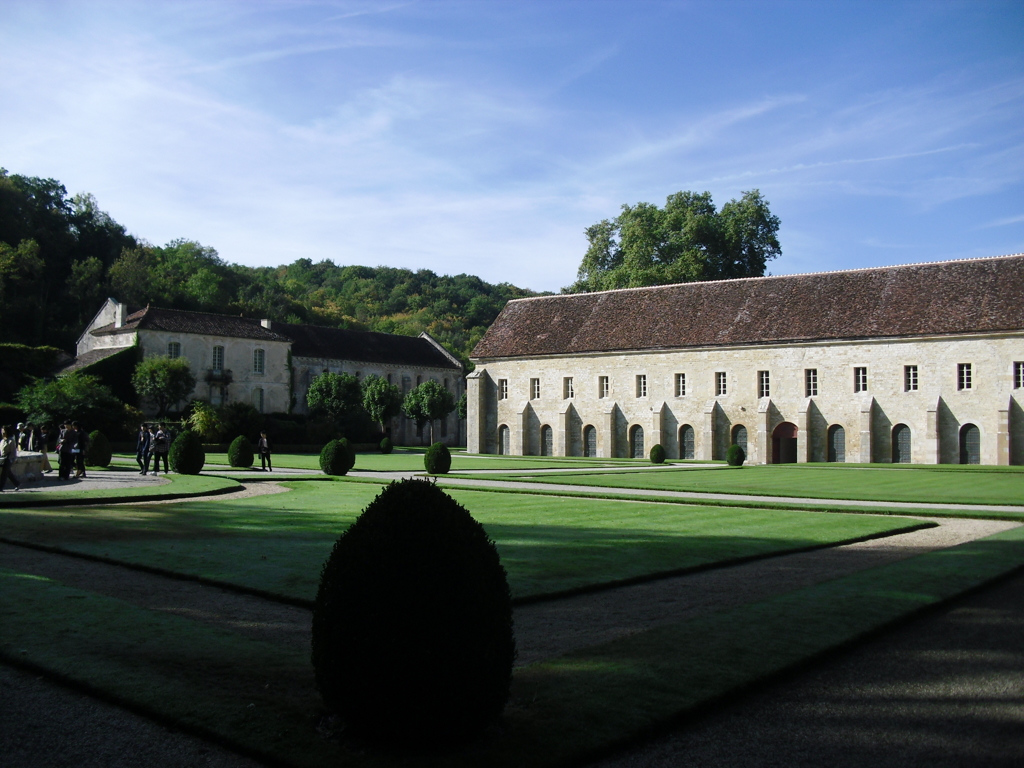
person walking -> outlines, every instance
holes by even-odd
[[[86,477],[86,466],[85,468],[86,453],[89,443],[89,435],[77,421],[72,424],[73,428],[77,434],[74,451],[76,463],[75,479]]]
[[[77,441],[77,434],[70,423],[66,421],[63,426],[60,441],[58,445],[59,463],[58,473],[61,480],[70,480],[71,471],[74,464],[74,447]]]
[[[271,460],[271,447],[270,442],[265,431],[261,431],[258,443],[258,449],[261,460],[261,467],[262,471],[272,471]]]
[[[21,426],[22,431],[18,439],[18,450],[24,452],[29,452],[34,450],[33,443],[33,437],[34,427],[32,423],[27,423]]]
[[[165,474],[169,473],[168,459],[169,447],[169,439],[164,425],[160,424],[154,438],[154,446],[153,451],[154,461],[153,474],[158,474],[161,458],[163,462]]]
[[[152,446],[152,436],[146,424],[141,424],[139,428],[137,439],[136,459],[140,469],[140,474],[145,475],[148,473],[148,468]]]
[[[13,428],[9,425],[3,427],[0,431],[0,492],[4,491],[8,478],[13,482],[15,492],[20,490],[20,485],[13,475],[13,467],[14,461],[17,456],[17,442]]]
[[[48,457],[50,436],[48,425],[41,425],[36,444],[36,449],[42,453],[43,459],[43,473],[47,474],[53,471]]]

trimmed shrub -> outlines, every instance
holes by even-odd
[[[112,449],[109,441],[105,435],[97,430],[89,433],[88,444],[86,450],[85,462],[87,466],[102,467],[108,467],[112,458]]]
[[[205,462],[205,455],[199,435],[189,430],[185,430],[176,437],[170,446],[168,458],[172,471],[180,474],[193,475],[199,474]]]
[[[448,449],[443,443],[435,442],[426,451],[424,457],[424,464],[427,472],[433,474],[443,474],[448,473],[451,467],[451,455]]]
[[[385,455],[392,453],[393,449],[393,445],[391,439],[386,437],[381,440],[379,446],[380,452]]]
[[[661,444],[656,444],[651,448],[650,455],[650,461],[655,464],[659,464],[664,463],[666,457],[665,450]]]
[[[511,600],[506,574],[492,540],[468,511],[430,481],[409,478],[386,486],[337,542],[323,568],[312,619],[312,655],[316,684],[327,706],[339,713],[354,733],[389,744],[397,741],[412,745],[439,745],[469,738],[498,717],[508,700],[515,652]]]
[[[744,462],[746,457],[743,448],[737,444],[733,444],[727,449],[726,459],[729,466],[740,467]]]
[[[242,468],[247,468],[252,467],[254,458],[254,450],[249,440],[244,435],[240,435],[233,440],[228,449],[228,453],[229,463],[231,467]]]
[[[343,438],[339,440],[332,440],[325,445],[320,454],[320,468],[326,475],[344,475],[354,466],[355,456],[347,440]]]

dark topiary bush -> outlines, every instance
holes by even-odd
[[[325,445],[320,454],[320,467],[325,474],[332,475],[344,475],[353,467],[355,460],[354,451],[350,448],[347,439],[332,440]]]
[[[427,472],[434,474],[444,474],[450,471],[451,463],[451,455],[447,447],[443,443],[437,442],[431,445],[424,454],[424,464]]]
[[[247,468],[252,467],[254,458],[254,451],[252,445],[245,436],[240,435],[233,440],[228,449],[228,453],[229,463],[231,467],[242,468]]]
[[[468,738],[498,717],[507,702],[515,653],[510,590],[495,545],[468,511],[429,481],[410,479],[388,485],[337,542],[322,571],[312,620],[312,658],[317,686],[327,705],[338,712],[358,735],[383,741],[438,745]]]
[[[199,435],[189,430],[185,430],[178,435],[171,444],[169,451],[169,461],[172,471],[180,474],[193,475],[199,474],[205,462],[205,455]]]
[[[391,453],[393,449],[393,445],[391,439],[386,437],[379,443],[379,448],[381,453],[386,455]]]
[[[86,465],[96,467],[108,467],[112,458],[112,449],[108,440],[104,434],[98,430],[90,433],[86,452],[85,461]]]
[[[736,444],[733,444],[728,448],[726,456],[727,463],[731,466],[738,467],[742,466],[745,460],[745,453],[742,447]]]
[[[655,464],[659,464],[664,463],[666,457],[665,450],[661,444],[656,444],[651,448],[650,455],[650,461]]]

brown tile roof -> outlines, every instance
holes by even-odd
[[[474,349],[473,359],[713,346],[1024,330],[1024,254],[1004,257],[813,274],[708,282],[523,299],[510,301]]]
[[[83,354],[65,361],[54,371],[55,375],[62,375],[71,373],[88,367],[116,354],[124,352],[132,347],[122,347],[94,349],[84,353]]]
[[[460,370],[461,366],[450,359],[425,338],[405,336],[383,333],[348,330],[310,325],[297,325],[273,322],[271,327],[293,340],[292,355],[296,357],[321,358],[418,367],[448,368]]]
[[[111,324],[95,329],[93,335],[107,335],[128,332],[138,329],[250,339],[265,341],[279,341],[286,342],[290,339],[280,334],[263,328],[259,320],[235,316],[148,307],[129,313],[122,328],[116,328]]]

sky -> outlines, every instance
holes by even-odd
[[[768,266],[772,275],[999,255],[1024,252],[1024,2],[963,2],[755,2],[553,1],[397,2],[60,2],[0,0],[0,166],[13,173],[59,179],[71,193],[87,192],[128,231],[157,245],[185,237],[213,247],[229,262],[273,266],[303,258],[468,274],[545,292],[571,284],[587,246],[584,230],[627,204],[657,203],[679,190],[710,191],[717,205],[759,188],[780,220],[782,255]]]

